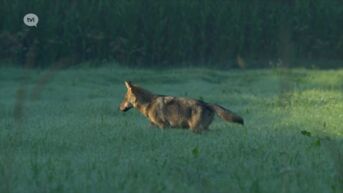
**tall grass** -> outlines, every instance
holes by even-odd
[[[0,24],[0,57],[21,62],[26,61],[28,50],[34,50],[30,56],[33,63],[46,65],[61,60],[65,60],[74,63],[89,60],[96,60],[100,61],[115,60],[120,63],[131,65],[164,65],[190,63],[215,63],[219,65],[228,65],[239,56],[253,60],[269,60],[281,57],[285,44],[283,33],[287,35],[286,47],[292,51],[291,57],[310,60],[325,59],[341,60],[343,51],[343,3],[339,0],[305,0],[281,1],[215,0],[176,0],[172,1],[162,0],[115,0],[85,0],[81,1],[71,0],[48,1],[38,0],[23,1],[17,0],[1,0],[0,13],[2,20]],[[34,12],[41,18],[37,28],[30,29],[23,24],[22,17],[29,12]]]

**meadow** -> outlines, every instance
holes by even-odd
[[[203,68],[155,69],[143,69],[112,66],[98,67],[73,67],[55,71],[40,69],[22,69],[15,67],[0,67],[0,192],[30,193],[71,192],[75,193],[98,192],[177,192],[181,193],[204,192],[208,193],[233,192],[264,192],[335,193],[342,192],[343,176],[343,70],[296,69],[222,70],[214,70]],[[245,120],[245,127],[216,118],[207,133],[195,134],[188,130],[176,129],[161,130],[150,126],[147,120],[134,109],[124,113],[119,112],[118,108],[125,92],[124,80],[130,80],[156,93],[177,96],[186,96],[220,104],[243,116]]]

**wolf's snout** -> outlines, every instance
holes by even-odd
[[[121,112],[126,112],[129,108],[124,106],[120,106],[119,108]]]

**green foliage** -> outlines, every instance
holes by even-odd
[[[304,192],[319,193],[328,192],[339,193],[342,189],[342,174],[343,136],[342,123],[343,101],[343,70],[330,71],[318,70],[291,70],[282,74],[274,70],[219,71],[206,69],[148,70],[129,69],[111,66],[112,67],[93,68],[72,68],[56,72],[53,77],[50,72],[38,69],[34,70],[11,68],[0,68],[0,192],[34,192],[97,192],[101,193],[110,192],[187,192],[191,193],[244,192]],[[243,116],[246,124],[242,127],[216,118],[208,131],[200,134],[194,134],[189,130],[173,129],[161,130],[150,126],[148,121],[134,109],[123,114],[117,109],[126,89],[122,81],[127,79],[157,93],[180,96],[187,92],[189,97],[204,96],[206,101],[223,105]],[[305,129],[311,133],[311,137],[302,136],[301,131]],[[285,88],[281,88],[284,81],[289,85]],[[22,98],[18,93],[26,93]],[[288,101],[280,104],[280,100]]]
[[[305,136],[311,137],[311,132],[305,131],[307,130],[303,130],[302,129],[301,134]]]
[[[321,144],[321,140],[320,139],[316,139],[313,143],[313,146],[319,147]]]
[[[192,150],[192,154],[195,158],[198,157],[200,152],[198,147],[194,147]]]
[[[291,1],[205,0],[175,0],[171,1],[161,0],[115,0],[103,0],[99,1],[91,0],[75,1],[65,0],[53,1],[33,0],[28,1],[14,0],[2,0],[0,7],[0,15],[2,19],[0,26],[0,53],[1,57],[24,63],[47,65],[61,61],[73,64],[83,61],[96,60],[101,62],[114,60],[122,64],[138,66],[157,66],[191,64],[215,64],[223,66],[231,66],[238,56],[257,61],[262,60],[268,61],[279,58],[296,58],[314,60],[322,59],[341,60],[343,51],[343,37],[342,33],[343,13],[343,8],[341,0],[295,0]],[[28,12],[34,12],[41,18],[37,28],[28,28],[21,22],[23,15]],[[252,66],[267,66],[259,63]]]

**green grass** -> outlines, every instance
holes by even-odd
[[[310,192],[314,193],[341,192],[343,172],[343,130],[342,126],[343,114],[343,70],[307,70],[303,69],[237,70],[224,71],[203,69],[152,70],[128,69],[121,67],[85,68],[73,68],[51,73],[41,70],[26,70],[2,67],[0,74],[0,192],[148,192],[204,192],[208,193],[231,192]],[[245,117],[245,127],[215,119],[208,133],[194,134],[188,130],[176,129],[162,130],[150,127],[148,121],[134,109],[124,114],[117,110],[125,91],[123,81],[128,79],[157,93],[162,94],[199,98],[225,106]]]

